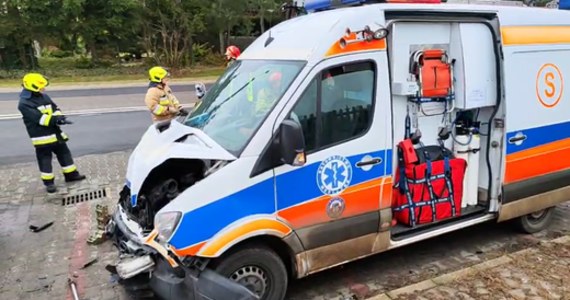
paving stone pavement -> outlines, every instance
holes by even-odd
[[[106,204],[112,210],[124,181],[124,176],[130,151],[79,157],[75,159],[80,171],[89,177],[81,183],[65,184],[61,175],[55,178],[60,191],[54,196],[46,196],[35,162],[0,167],[0,299],[72,299],[67,283],[68,278],[73,278],[76,282],[81,299],[130,299],[121,286],[112,281],[104,267],[115,260],[116,252],[110,242],[97,246],[89,245],[85,242],[90,232],[96,225],[95,205]],[[326,271],[292,283],[289,288],[288,300],[328,300],[361,299],[412,284],[532,246],[538,242],[570,234],[570,202],[566,202],[557,209],[554,222],[549,230],[533,235],[516,234],[502,226],[491,224],[468,229],[375,256]],[[85,193],[105,188],[107,197],[62,207],[63,197]],[[40,232],[35,233],[28,230],[30,225],[41,226],[49,222],[54,222],[52,226]],[[82,270],[82,266],[94,258],[99,259],[96,263]],[[54,172],[60,173],[60,168],[54,159]]]
[[[504,299],[525,300],[558,299],[563,300],[570,299],[570,235],[547,242],[542,242],[533,247],[517,252],[448,274],[372,297],[367,300],[423,300],[458,299]]]
[[[88,176],[87,180],[77,183],[67,184],[63,182],[63,176],[56,176],[56,183],[59,189],[57,195],[47,196],[40,179],[36,164],[32,163],[13,165],[0,168],[0,271],[0,299],[72,299],[67,281],[71,277],[76,283],[81,299],[128,299],[122,288],[115,283],[109,281],[110,277],[104,266],[115,258],[111,243],[107,243],[97,246],[90,245],[85,242],[91,231],[96,226],[95,205],[100,204],[107,204],[111,210],[123,181],[129,152],[117,152],[112,154],[87,156],[74,159],[80,171]],[[62,199],[67,196],[85,193],[105,188],[107,197],[62,207]],[[42,231],[36,233],[29,230],[29,225],[40,226],[54,221],[53,225]],[[96,263],[82,270],[82,266],[95,258],[99,259]],[[54,172],[62,172],[54,159]]]

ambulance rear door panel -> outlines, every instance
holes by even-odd
[[[568,25],[561,27],[553,14],[553,26],[541,26],[542,37],[525,33],[520,27],[503,26],[502,30],[505,59],[505,80],[507,116],[506,125],[506,164],[504,178],[504,197],[502,203],[503,207],[537,195],[565,188],[570,185],[570,106],[570,95],[565,84],[570,75],[570,40],[556,44],[547,40],[549,36],[560,36],[560,32],[569,32],[568,19],[564,20]],[[556,196],[541,200],[554,205]],[[543,204],[535,203],[529,205],[535,208],[542,208]]]
[[[278,216],[288,223],[296,231],[306,251],[366,236],[374,236],[378,231],[382,189],[384,183],[391,184],[386,181],[387,170],[391,170],[391,152],[388,141],[390,110],[386,52],[380,51],[338,57],[326,60],[316,65],[307,78],[303,88],[299,89],[283,113],[288,114],[292,111],[291,118],[300,120],[307,143],[307,163],[302,168],[283,165],[275,168]],[[374,238],[370,238],[370,243],[361,247],[366,252],[371,252]],[[351,255],[349,249],[343,249],[347,256]],[[319,111],[316,99],[321,99]],[[386,199],[388,208],[390,200]],[[355,257],[362,253],[354,253]]]

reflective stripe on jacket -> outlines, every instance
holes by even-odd
[[[57,106],[47,94],[32,92],[24,89],[20,94],[20,99],[18,105],[18,109],[22,115],[23,120],[28,134],[31,139],[32,143],[35,147],[50,145],[59,142],[57,141],[64,142],[68,140],[68,136],[64,133],[56,123],[54,116],[62,115],[62,113]]]

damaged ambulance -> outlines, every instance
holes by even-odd
[[[126,182],[107,230],[121,254],[116,270],[124,280],[146,275],[155,294],[166,299],[285,299],[288,282],[364,257],[485,222],[512,221],[528,234],[542,230],[551,222],[556,205],[568,200],[570,191],[570,95],[564,85],[570,74],[570,12],[550,9],[474,5],[385,3],[334,9],[296,17],[276,25],[261,36],[225,71],[190,115],[183,119],[150,126],[129,158]]]

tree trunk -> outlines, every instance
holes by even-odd
[[[98,60],[98,54],[96,48],[95,41],[93,41],[88,44],[89,53],[90,51],[91,55],[91,60],[94,65]]]
[[[261,33],[263,34],[265,31],[265,24],[264,15],[263,11],[260,15],[260,23]]]
[[[223,55],[224,55],[225,51],[224,37],[223,30],[220,30],[218,34],[219,36],[220,50],[220,54]]]
[[[26,49],[25,45],[21,45],[18,49],[21,65],[26,69],[27,69],[31,66],[30,65],[28,62],[26,53]]]
[[[187,52],[187,56],[186,58],[189,66],[193,66],[194,64],[194,58],[193,43],[193,39],[192,35],[189,35],[187,41],[187,45],[186,45],[188,50]]]
[[[230,45],[231,29],[232,25],[231,27],[229,23],[228,22],[227,29],[226,40],[226,44],[224,45]]]

